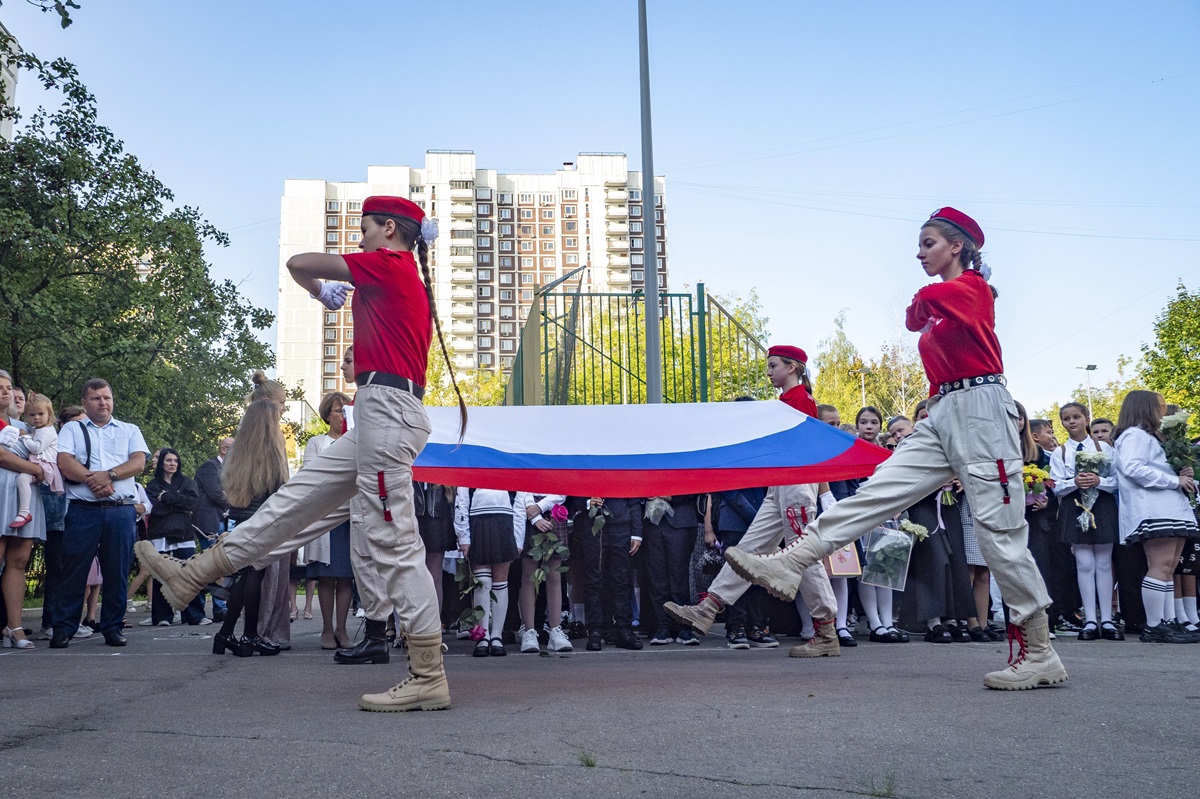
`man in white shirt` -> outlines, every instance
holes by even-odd
[[[63,577],[53,601],[51,648],[67,648],[80,623],[87,576],[93,558],[98,556],[104,581],[102,591],[103,599],[99,629],[109,646],[126,646],[126,639],[121,633],[127,598],[128,579],[136,536],[136,485],[133,478],[144,470],[148,448],[138,426],[114,419],[112,388],[103,379],[93,379],[84,384],[82,402],[87,419],[66,424],[59,434],[58,466],[66,482],[68,504],[63,537]]]

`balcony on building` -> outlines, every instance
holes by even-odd
[[[605,209],[605,214],[608,219],[628,219],[628,212],[627,208],[623,206],[607,205]]]
[[[448,348],[455,352],[468,353],[473,353],[475,349],[474,339],[469,337],[461,336],[451,336]]]
[[[450,256],[450,262],[452,266],[459,267],[470,267],[474,265],[475,261],[475,257],[473,253],[469,254],[454,254]]]
[[[629,257],[626,255],[610,255],[608,257],[608,266],[610,269],[615,268],[620,268],[624,269],[629,267]]]
[[[457,218],[468,218],[474,216],[475,206],[473,202],[459,203],[461,202],[452,202],[450,210],[451,216]]]
[[[472,323],[463,321],[456,320],[451,323],[449,330],[452,334],[461,335],[470,335],[474,333],[475,329]]]
[[[453,304],[451,311],[451,317],[458,318],[474,319],[475,315],[475,307],[473,302],[457,302]]]
[[[623,222],[606,222],[606,233],[610,235],[625,235],[629,233],[628,225]]]
[[[626,190],[620,189],[606,188],[605,195],[606,202],[617,203],[625,203],[628,199],[628,194]]]
[[[630,274],[628,270],[610,269],[607,275],[607,280],[609,284],[616,285],[627,285],[630,281]]]
[[[629,249],[629,242],[628,238],[608,236],[606,246],[608,251],[613,252],[627,252]]]
[[[460,188],[452,188],[450,191],[450,199],[454,202],[462,202],[474,204],[475,199],[475,193],[474,189]]]
[[[451,282],[457,284],[473,284],[475,280],[475,272],[471,269],[456,269],[451,270]],[[452,263],[457,263],[457,256],[451,258]],[[471,264],[471,258],[466,259],[467,264]]]
[[[605,187],[622,188],[627,185],[627,179],[625,178],[613,176],[605,179],[604,183]]]
[[[475,368],[475,359],[473,355],[457,355],[453,358],[453,362],[456,368],[465,369],[471,369]]]
[[[451,290],[451,299],[455,301],[473,301],[475,298],[475,293],[472,289],[460,288],[456,286]]]

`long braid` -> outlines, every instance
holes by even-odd
[[[451,363],[438,316],[436,312],[432,287],[432,280],[428,260],[429,247],[427,242],[418,235],[416,242],[416,246],[432,317],[439,342],[451,381],[458,400],[460,415],[460,430],[459,443],[461,444],[465,436],[465,431],[467,427],[468,416],[465,402],[455,376],[453,364]]]

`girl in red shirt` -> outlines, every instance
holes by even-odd
[[[1017,433],[1018,411],[1005,386],[1000,346],[994,330],[994,292],[987,281],[988,270],[979,254],[985,238],[979,225],[964,213],[949,207],[938,209],[920,229],[917,257],[926,275],[941,281],[919,289],[906,313],[907,329],[920,333],[919,349],[931,387],[928,416],[855,495],[840,502],[807,527],[799,540],[778,554],[757,555],[732,548],[726,551],[727,561],[738,573],[788,601],[795,596],[806,568],[955,478],[962,482],[974,513],[978,542],[1010,609],[1009,639],[1016,646],[1007,668],[985,675],[984,684],[993,689],[1018,690],[1063,683],[1068,675],[1050,644],[1046,611],[1051,602],[1027,545],[1028,529],[1024,515],[1021,450]]]

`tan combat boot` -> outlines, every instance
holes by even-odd
[[[1020,625],[1009,625],[1010,663],[1009,668],[985,674],[984,685],[989,688],[1000,690],[1023,690],[1064,683],[1068,675],[1058,656],[1049,643],[1049,627],[1047,613],[1043,610],[1039,610]],[[1017,652],[1012,651],[1015,642]]]
[[[706,635],[714,622],[717,614],[722,608],[722,604],[713,594],[706,594],[697,605],[682,606],[672,602],[666,602],[663,606],[668,615],[677,622],[690,625],[693,630],[701,635]]]
[[[233,573],[237,570],[231,565],[225,551],[224,541],[226,536],[222,535],[213,546],[185,560],[178,559],[158,552],[149,541],[137,541],[134,549],[139,561],[159,584],[163,595],[175,610],[181,611],[208,585]]]
[[[840,656],[840,646],[833,619],[823,621],[814,619],[815,633],[813,639],[804,644],[791,648],[788,653],[790,657],[804,658],[833,657]]]
[[[406,636],[410,674],[400,683],[383,693],[362,695],[359,705],[361,709],[376,712],[397,712],[417,710],[438,710],[451,708],[451,699],[443,664],[443,653],[445,649],[440,630],[420,635],[410,634]]]
[[[753,583],[764,587],[771,595],[788,602],[793,601],[799,589],[804,571],[825,556],[820,540],[814,535],[803,535],[781,551],[766,555],[755,554],[735,547],[726,548],[725,559],[735,573]]]

